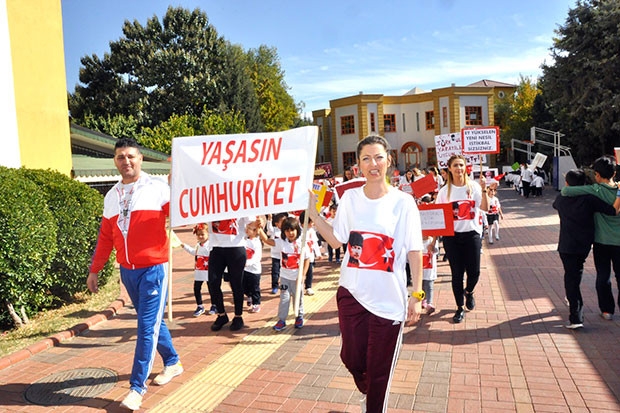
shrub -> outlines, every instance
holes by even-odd
[[[53,258],[49,272],[52,283],[50,289],[53,295],[59,298],[61,302],[70,301],[76,293],[87,291],[86,278],[92,254],[95,248],[103,205],[103,197],[95,190],[58,172],[47,170],[35,170],[22,168],[18,171],[25,177],[37,185],[41,194],[45,196],[47,204],[54,217],[58,230],[56,236],[57,251]],[[107,282],[112,273],[112,265],[110,261],[100,274],[99,281],[102,285]]]
[[[0,296],[4,300],[3,307],[8,304],[31,311],[36,311],[49,305],[53,299],[49,289],[52,283],[47,273],[57,250],[56,244],[57,226],[53,216],[46,203],[45,197],[34,183],[22,177],[13,169],[0,166]],[[10,321],[9,312],[1,312],[0,321],[4,324]]]

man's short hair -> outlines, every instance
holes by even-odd
[[[585,185],[586,181],[586,175],[584,171],[580,169],[571,169],[565,174],[565,178],[566,182],[569,186],[581,186]]]
[[[136,140],[131,138],[119,138],[115,144],[115,150],[119,148],[123,148],[130,147],[137,148],[140,152],[140,148]]]
[[[595,160],[592,166],[592,168],[595,172],[599,173],[600,177],[604,179],[609,179],[613,178],[616,168],[616,161],[614,156],[604,155]]]

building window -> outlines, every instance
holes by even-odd
[[[403,132],[406,132],[405,116],[405,115],[403,112],[402,117],[402,122]]]
[[[436,150],[436,148],[432,147],[434,148],[428,148],[427,151],[427,164],[430,165],[437,165]]]
[[[434,129],[435,126],[434,121],[434,112],[432,111],[427,111],[426,113],[425,111],[426,123],[426,130],[430,130]]]
[[[340,118],[341,122],[341,134],[343,135],[350,134],[354,134],[355,132],[354,116],[353,115],[349,115],[347,116],[343,116]]]
[[[442,107],[442,126],[445,128],[449,127],[448,126],[448,111],[446,106]]]
[[[418,133],[420,130],[420,121],[419,112],[416,112],[416,129]]]
[[[384,132],[396,132],[395,114],[384,114]]]
[[[372,112],[370,114],[370,131],[372,132],[376,132],[375,119],[375,114],[376,113]]]
[[[482,106],[465,106],[465,125],[471,126],[476,125],[482,125]]]
[[[343,166],[346,168],[347,167],[352,166],[356,164],[356,152],[343,152],[342,155]]]

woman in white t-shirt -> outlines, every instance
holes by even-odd
[[[475,308],[474,289],[479,279],[480,269],[481,234],[483,230],[482,211],[488,210],[488,202],[485,177],[481,175],[480,184],[470,179],[466,171],[466,159],[461,155],[452,155],[448,161],[448,172],[446,185],[440,189],[436,200],[436,204],[451,203],[454,216],[454,236],[443,236],[443,245],[449,262],[452,275],[452,288],[457,308],[452,320],[456,323],[462,322],[465,316],[464,305],[469,311]],[[464,278],[467,272],[467,283],[464,289]]]
[[[340,199],[338,213],[331,226],[319,215],[314,207],[308,209],[319,233],[334,247],[346,244],[345,254],[341,266],[337,300],[341,341],[341,359],[352,375],[359,391],[365,395],[362,401],[363,411],[374,412],[387,411],[389,386],[400,348],[405,320],[416,322],[421,312],[421,302],[424,298],[422,287],[422,244],[420,217],[414,198],[388,184],[386,178],[391,162],[388,143],[382,136],[371,135],[359,142],[357,148],[358,163],[362,174],[366,179],[365,185],[347,190]],[[405,265],[408,259],[412,276],[413,298],[409,299],[406,283]]]

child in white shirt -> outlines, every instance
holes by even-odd
[[[281,225],[283,221],[288,215],[287,213],[280,213],[273,215],[273,219],[268,219],[265,226],[267,236],[273,239],[277,239],[281,237]],[[277,294],[279,289],[279,280],[281,264],[279,254],[271,247],[271,259],[272,263],[271,268],[271,294]]]
[[[261,300],[260,279],[262,270],[261,266],[262,252],[262,244],[257,235],[259,226],[258,222],[254,221],[248,223],[245,228],[246,234],[246,246],[245,244],[247,258],[244,270],[244,292],[248,298],[249,312],[256,313],[260,311]]]
[[[194,274],[194,294],[197,306],[197,307],[192,316],[197,317],[205,313],[202,297],[201,289],[203,282],[208,282],[208,263],[210,251],[208,228],[206,224],[200,224],[194,225],[193,232],[197,239],[197,243],[194,248],[188,244],[183,244],[184,250],[195,257]],[[213,304],[209,310],[209,314],[214,314],[217,312]]]
[[[486,213],[488,224],[488,241],[490,245],[494,243],[493,237],[496,240],[500,240],[499,233],[499,221],[501,217],[503,220],[503,214],[501,209],[501,205],[499,200],[496,196],[497,190],[497,185],[493,185],[488,188],[488,210]]]
[[[284,219],[281,228],[283,238],[271,239],[261,230],[259,230],[259,236],[264,243],[273,247],[280,255],[281,259],[280,282],[280,301],[278,311],[278,321],[273,328],[277,331],[282,331],[286,326],[286,319],[288,315],[291,302],[291,296],[295,301],[297,293],[300,293],[298,314],[296,316],[294,324],[295,328],[302,328],[304,324],[303,313],[303,294],[297,291],[297,278],[299,274],[300,265],[303,266],[302,276],[306,273],[309,265],[309,252],[307,246],[302,246],[301,239],[301,227],[298,218],[289,217]],[[304,262],[301,262],[302,253],[304,258]]]
[[[309,252],[309,265],[304,282],[305,288],[305,294],[311,296],[315,294],[314,290],[312,288],[314,263],[316,259],[320,259],[322,255],[319,243],[318,235],[314,227],[312,219],[308,218],[308,226],[306,232],[306,241]],[[305,211],[300,214],[300,223],[303,223],[305,218]]]
[[[425,294],[425,298],[422,303],[422,308],[426,309],[426,315],[432,315],[435,311],[435,307],[433,303],[434,282],[437,278],[437,258],[439,250],[439,243],[437,238],[429,236],[423,239],[424,250],[423,251],[423,275],[422,288]]]

